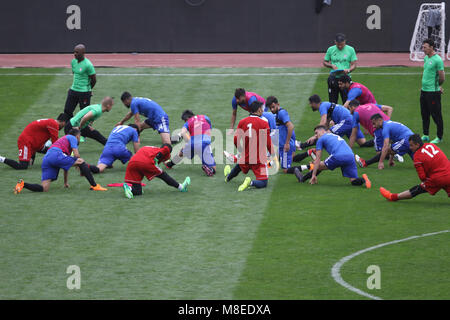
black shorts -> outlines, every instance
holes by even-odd
[[[65,113],[71,118],[72,117],[77,105],[79,104],[80,106],[80,110],[90,105],[91,95],[92,97],[92,93],[91,91],[87,92],[80,92],[69,89],[65,105],[64,112]]]

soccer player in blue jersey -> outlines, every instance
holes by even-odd
[[[328,131],[326,126],[320,125],[314,129],[315,135],[317,137],[316,148],[316,158],[313,169],[306,174],[304,176],[297,167],[295,170],[295,174],[299,182],[304,182],[310,179],[311,184],[317,184],[317,175],[324,170],[333,170],[337,168],[341,168],[342,175],[350,179],[352,185],[357,186],[365,184],[366,188],[371,188],[371,183],[366,174],[362,174],[362,178],[358,177],[357,168],[353,151],[348,145],[343,138]],[[321,162],[322,150],[324,149],[329,153],[329,157],[325,160]]]
[[[117,125],[122,125],[132,117],[134,116],[135,123],[139,128],[140,131],[149,128],[151,128],[159,133],[163,144],[171,144],[169,125],[169,117],[160,105],[148,98],[134,97],[128,92],[124,91],[120,98],[125,106],[131,110],[125,116]],[[140,115],[144,115],[147,119],[145,121],[141,122]]]
[[[319,125],[329,127],[331,120],[335,124],[330,129],[331,132],[342,137],[346,135],[349,139],[351,135],[353,127],[353,117],[348,109],[341,105],[328,102],[322,102],[320,97],[316,94],[309,97],[309,103],[313,111],[319,111],[321,117]],[[360,129],[357,130],[356,142],[362,147],[370,147],[374,145],[374,140],[367,141]],[[317,139],[314,135],[306,142],[313,143]]]
[[[216,164],[211,149],[211,130],[212,126],[210,118],[205,115],[196,115],[190,110],[186,110],[182,113],[181,118],[185,123],[182,128],[181,135],[186,143],[183,149],[166,164],[166,168],[170,168],[182,161],[182,157],[187,157],[191,160],[196,154],[202,161],[202,170],[209,176],[213,176],[216,172]]]
[[[94,173],[101,173],[108,167],[112,167],[115,160],[120,160],[124,164],[128,162],[132,156],[132,153],[127,149],[126,145],[131,141],[133,141],[134,153],[138,151],[140,146],[139,133],[139,127],[135,124],[131,124],[127,125],[120,125],[115,127],[110,134],[105,146],[96,166],[90,165],[90,170]]]
[[[73,166],[78,166],[81,172],[86,178],[91,185],[90,190],[101,191],[107,190],[96,183],[86,163],[80,156],[78,149],[81,134],[80,130],[74,128],[69,131],[69,133],[62,137],[52,144],[43,159],[41,167],[42,167],[42,184],[35,184],[25,183],[21,178],[14,189],[14,193],[20,193],[23,188],[36,192],[45,192],[49,191],[51,182],[57,180],[60,168],[64,170],[64,185],[67,189],[69,187],[68,180],[68,170]],[[74,156],[69,156],[73,152]]]

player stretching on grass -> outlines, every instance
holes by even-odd
[[[317,175],[324,170],[333,170],[339,167],[341,168],[342,175],[350,179],[352,185],[357,186],[363,185],[365,183],[366,188],[371,188],[371,183],[366,174],[362,174],[362,178],[358,177],[357,167],[355,161],[354,155],[351,149],[347,144],[344,139],[335,134],[328,132],[326,126],[320,125],[313,129],[317,138],[316,149],[316,158],[314,162],[314,168],[306,174],[304,176],[297,167],[295,170],[295,174],[299,182],[305,182],[310,179],[310,184],[317,184]],[[321,157],[323,148],[331,155],[325,160],[321,162]]]
[[[186,143],[183,149],[171,161],[166,164],[166,167],[170,168],[182,161],[182,156],[191,159],[196,155],[202,160],[202,170],[209,176],[213,176],[216,172],[216,164],[211,149],[211,128],[212,126],[211,121],[207,115],[196,115],[190,110],[186,110],[182,113],[181,118],[185,123],[182,128],[181,135]]]
[[[68,116],[63,113],[58,116],[57,120],[51,119],[42,119],[34,121],[27,125],[19,137],[17,143],[19,150],[19,162],[0,156],[0,163],[2,162],[17,170],[23,170],[28,168],[30,161],[33,164],[37,152],[45,154],[48,148],[44,144],[50,139],[52,143],[56,142],[58,139],[58,131],[63,128],[68,120]]]
[[[399,162],[403,161],[403,155],[407,153],[413,158],[413,153],[410,149],[408,139],[414,133],[407,127],[399,122],[389,121],[391,120],[385,121],[381,115],[377,113],[371,116],[371,120],[373,125],[376,129],[374,133],[375,137],[377,154],[371,159],[367,161],[357,155],[355,157],[360,167],[366,167],[371,164],[378,162],[378,169],[384,169],[384,161],[388,155],[389,157],[389,165],[394,167],[394,156],[396,155],[401,157]]]
[[[100,132],[96,130],[92,127],[92,123],[96,120],[101,117],[103,113],[111,111],[114,102],[111,97],[105,97],[100,104],[92,105],[86,107],[81,110],[72,118],[67,123],[64,129],[66,134],[73,128],[80,129],[82,136],[91,138],[95,140],[104,145],[106,144],[107,140]]]
[[[251,113],[250,105],[255,101],[263,102],[263,106],[265,103],[265,99],[255,93],[247,91],[242,88],[238,88],[235,90],[235,94],[232,100],[232,109],[233,109],[232,113],[230,129],[228,130],[228,134],[232,135],[236,121],[237,109],[238,105],[243,109]]]
[[[246,175],[251,169],[257,179],[252,181],[250,177],[246,177],[243,183],[239,186],[238,191],[243,191],[250,186],[257,188],[266,188],[268,180],[267,153],[268,151],[273,157],[274,153],[270,135],[270,128],[267,120],[262,118],[263,108],[262,103],[252,103],[251,106],[252,107],[250,115],[239,122],[234,138],[234,143],[241,155],[237,165],[232,170],[228,164],[224,167],[225,181],[228,182],[237,176],[241,171]]]
[[[21,192],[23,188],[36,192],[45,192],[49,191],[51,182],[57,180],[60,168],[64,170],[64,187],[69,189],[68,178],[68,170],[73,166],[78,166],[81,172],[86,178],[91,185],[90,190],[100,191],[104,191],[108,190],[96,183],[86,163],[80,156],[78,149],[81,134],[78,129],[72,129],[69,134],[62,137],[52,144],[43,159],[42,166],[42,184],[35,184],[25,183],[21,178],[14,189],[14,193],[16,194]],[[74,156],[69,156],[73,152]]]
[[[128,162],[132,156],[132,153],[125,146],[132,140],[135,154],[139,149],[140,145],[139,135],[139,131],[138,127],[134,124],[129,125],[124,125],[116,126],[112,131],[109,136],[106,144],[96,166],[91,165],[89,166],[90,170],[94,173],[99,173],[103,172],[107,167],[111,168],[115,160],[120,160],[124,164]]]
[[[357,99],[361,104],[366,104],[371,103],[375,104],[377,103],[373,95],[369,89],[360,83],[354,82],[352,80],[347,74],[338,79],[339,88],[343,91],[347,92],[347,99],[345,103],[344,102],[344,107],[347,107],[351,100]]]
[[[442,150],[432,143],[423,143],[423,142],[419,134],[415,134],[409,137],[409,147],[414,154],[413,160],[419,178],[422,182],[408,190],[398,193],[393,193],[380,186],[380,192],[382,196],[391,201],[410,199],[420,194],[428,192],[431,195],[435,195],[440,189],[444,189],[450,198],[450,162]]]
[[[134,116],[135,123],[139,128],[140,131],[151,128],[159,133],[163,144],[171,144],[169,125],[169,117],[160,105],[148,98],[134,97],[128,92],[125,91],[121,96],[121,100],[125,107],[130,109],[123,119],[116,124],[121,125]],[[145,121],[141,122],[140,115],[142,115],[146,117]]]
[[[160,148],[151,146],[145,146],[139,149],[139,150],[130,160],[126,169],[125,182],[123,185],[125,196],[130,199],[136,196],[143,194],[141,182],[145,175],[149,181],[156,177],[162,180],[167,184],[177,189],[182,192],[187,192],[187,188],[190,183],[190,177],[187,177],[181,185],[171,177],[168,174],[158,167],[159,163],[169,160],[172,147],[170,144],[163,144]],[[132,187],[128,186],[128,183],[132,184]]]

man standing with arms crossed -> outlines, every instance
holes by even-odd
[[[338,32],[335,39],[335,45],[328,48],[323,63],[324,66],[331,69],[329,78],[328,79],[328,85],[329,101],[333,103],[338,103],[339,92],[342,99],[342,105],[347,101],[347,96],[346,92],[340,90],[338,83],[339,77],[343,75],[350,75],[350,73],[356,69],[356,65],[357,57],[354,48],[346,44],[346,38],[344,34]]]
[[[435,51],[434,46],[435,46],[434,41],[430,39],[423,40],[422,48],[425,54],[424,61],[424,68],[422,80],[422,86],[420,98],[421,113],[423,128],[423,132],[422,141],[430,143],[429,134],[430,114],[437,126],[437,136],[431,143],[436,144],[441,142],[443,137],[443,121],[441,109],[441,94],[444,92],[441,86],[445,80],[444,64],[441,58]]]

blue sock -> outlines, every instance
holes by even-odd
[[[257,188],[265,188],[267,186],[268,180],[254,180],[251,182],[251,186],[253,186]]]

